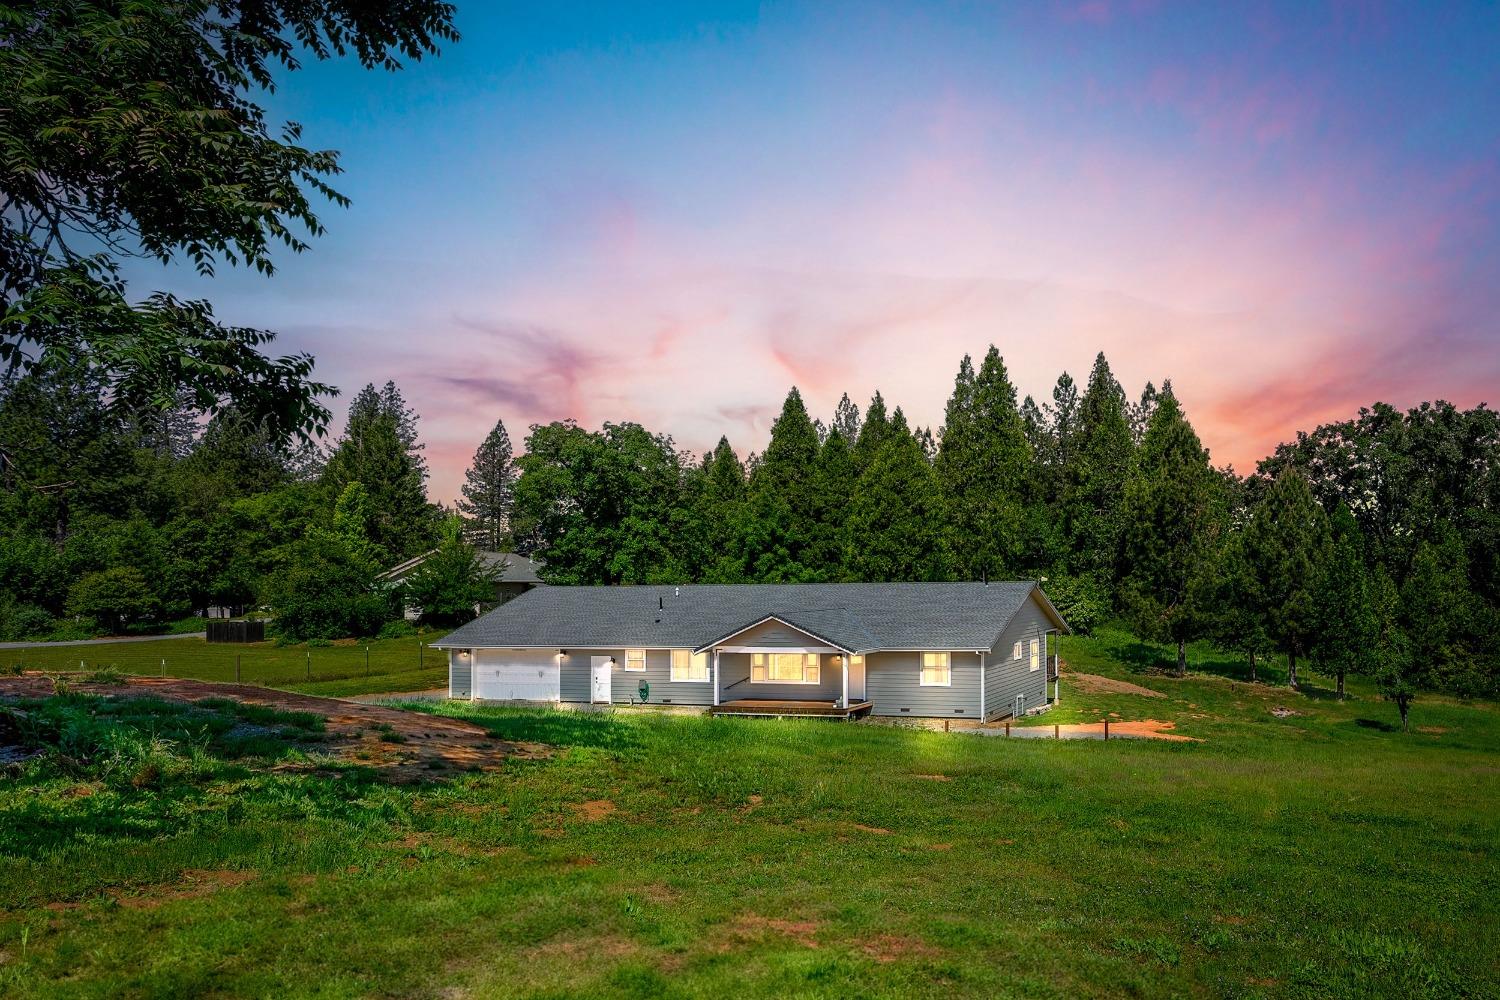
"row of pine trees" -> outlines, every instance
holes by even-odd
[[[701,458],[677,452],[671,438],[627,422],[589,431],[567,421],[533,427],[517,460],[501,424],[476,455],[460,506],[489,546],[510,542],[543,558],[553,583],[584,584],[1040,579],[1075,627],[1123,616],[1141,636],[1175,646],[1177,670],[1186,669],[1186,644],[1204,638],[1245,654],[1253,674],[1259,657],[1281,653],[1296,685],[1298,665],[1313,657],[1342,683],[1347,672],[1389,672],[1389,663],[1405,664],[1404,675],[1468,692],[1491,688],[1497,673],[1494,594],[1477,595],[1466,570],[1485,552],[1469,553],[1462,538],[1433,532],[1395,557],[1372,544],[1355,512],[1361,497],[1325,482],[1314,492],[1316,461],[1287,444],[1248,479],[1213,464],[1168,381],[1130,400],[1101,352],[1082,391],[1065,372],[1045,404],[1019,397],[998,351],[992,346],[977,367],[963,358],[939,430],[913,426],[877,392],[862,412],[845,394],[827,423],[810,414],[797,388],[787,394],[765,450],[742,459],[726,438]],[[1489,440],[1480,479],[1498,474],[1492,414],[1481,406],[1458,435]]]

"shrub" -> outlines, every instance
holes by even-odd
[[[44,609],[30,604],[6,601],[0,604],[0,641],[24,641],[44,637],[54,627],[54,620]]]
[[[141,572],[133,567],[116,567],[86,574],[70,588],[67,606],[67,613],[97,621],[101,627],[112,634],[121,633],[127,624],[152,616],[157,608],[157,601]]]
[[[384,623],[379,632],[377,638],[382,639],[395,639],[415,637],[419,632],[412,624],[404,619],[397,619]]]
[[[1074,632],[1088,635],[1107,618],[1110,608],[1108,589],[1096,579],[1085,575],[1078,576],[1060,575],[1048,579],[1042,586],[1045,593]]]
[[[292,548],[286,569],[266,581],[262,589],[276,614],[279,634],[292,639],[330,639],[351,636],[373,636],[391,616],[392,602],[390,593],[374,589],[372,572],[362,561],[354,559],[337,538],[325,532],[314,532]]]

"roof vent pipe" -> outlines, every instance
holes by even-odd
[[[680,588],[675,586],[674,587],[674,597],[680,596]]]
[[[664,608],[664,599],[659,596],[658,601],[658,605],[660,611]]]

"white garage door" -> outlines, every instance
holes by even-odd
[[[475,698],[487,700],[515,700],[558,701],[560,697],[560,667],[555,657],[549,653],[532,651],[479,650],[475,654],[473,689]]]

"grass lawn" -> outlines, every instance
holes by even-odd
[[[113,667],[130,674],[172,676],[233,683],[238,675],[240,681],[328,696],[427,690],[447,686],[447,660],[444,651],[418,648],[439,638],[448,630],[427,630],[414,637],[382,640],[339,640],[330,646],[278,646],[272,642],[245,644],[211,644],[200,638],[168,638],[147,642],[60,647],[39,646],[0,650],[0,667],[24,666],[28,670],[79,670],[82,662],[86,671]]]
[[[1494,706],[1425,698],[1414,706],[1412,734],[1393,733],[1394,709],[1359,689],[1348,703],[1201,674],[1179,681],[1142,672],[1150,658],[1108,630],[1062,647],[1073,668],[1130,681],[1165,695],[1070,692],[1043,724],[1109,714],[1173,719],[1200,743],[1009,740],[861,725],[439,706],[508,738],[554,745],[552,757],[420,786],[383,786],[358,767],[319,764],[316,734],[296,719],[262,718],[251,732],[144,707],[125,711],[67,695],[30,710],[60,721],[43,736],[60,750],[0,781],[0,995],[23,997],[212,994],[290,996],[1198,996],[1495,996],[1500,993],[1500,722]]]

